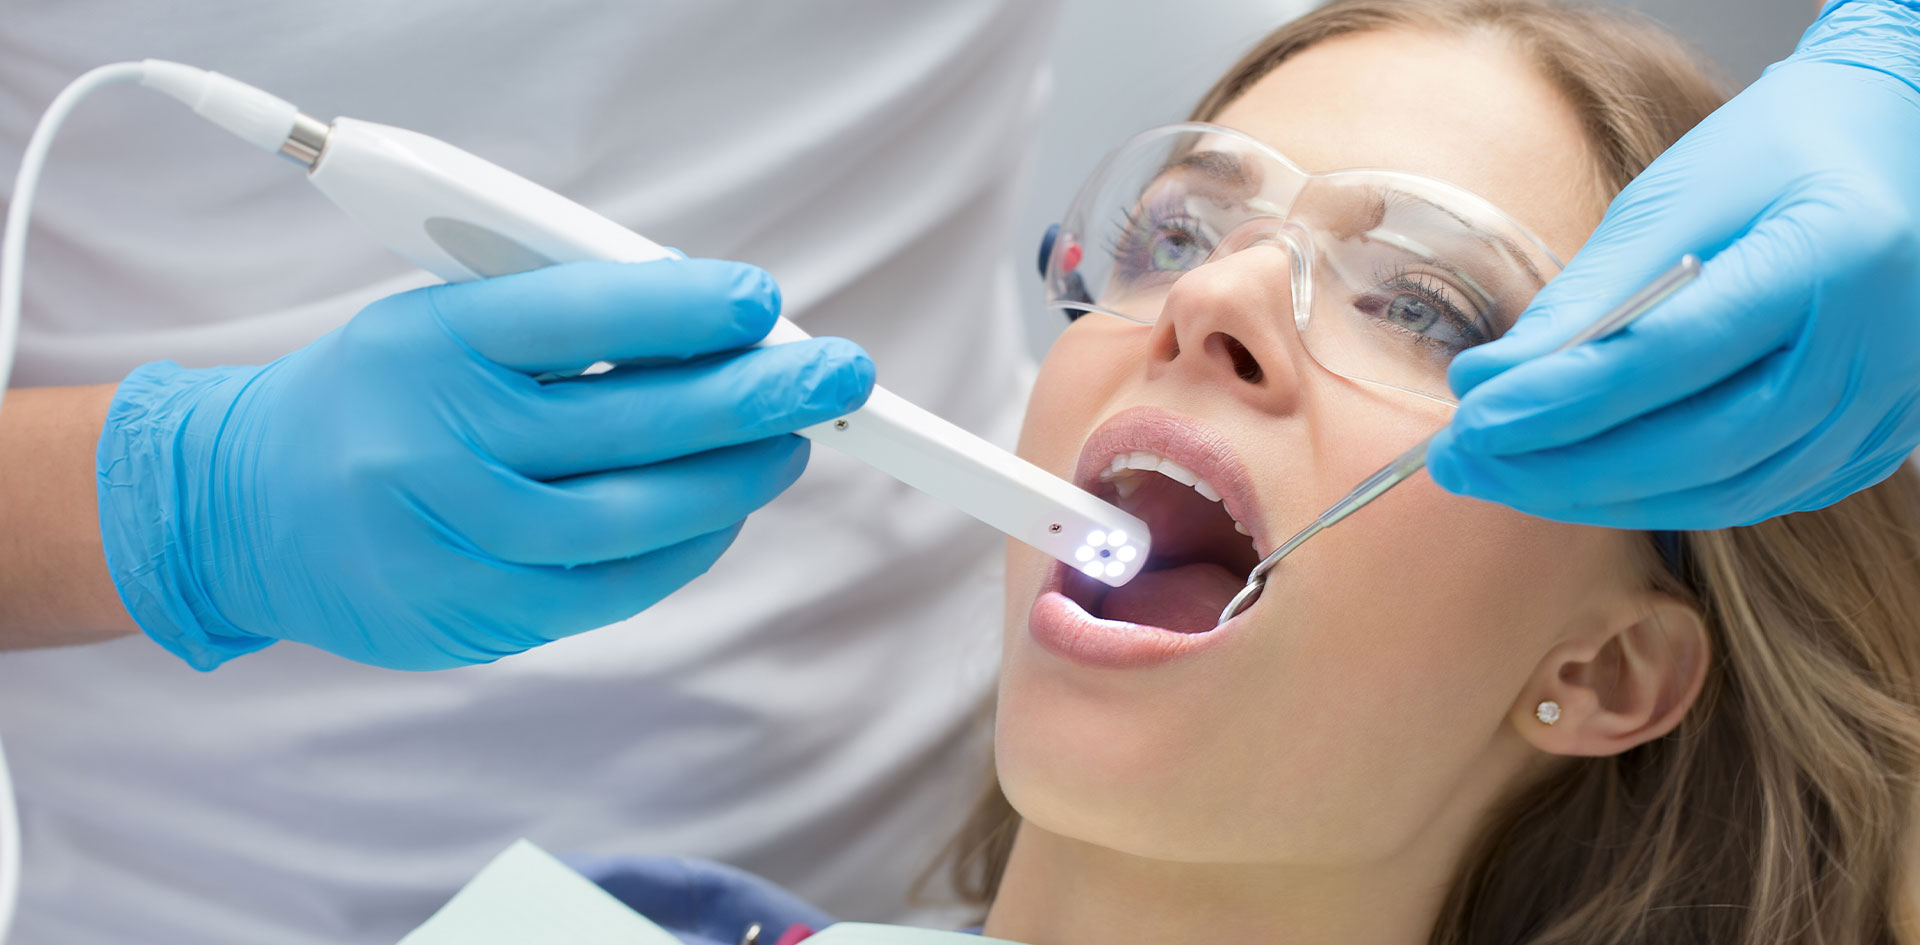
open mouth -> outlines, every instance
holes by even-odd
[[[1126,585],[1115,589],[1062,565],[1059,590],[1093,618],[1191,634],[1208,632],[1261,558],[1254,539],[1259,523],[1243,524],[1233,513],[1252,514],[1245,473],[1220,438],[1192,424],[1154,410],[1144,432],[1137,418],[1128,418],[1131,436],[1090,438],[1083,460],[1083,487],[1145,521],[1152,533],[1151,552],[1143,571]],[[1196,469],[1221,480],[1219,489]]]

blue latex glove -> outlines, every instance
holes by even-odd
[[[485,662],[634,615],[706,570],[732,540],[743,518],[791,484],[806,464],[807,442],[787,433],[847,412],[864,402],[873,380],[872,362],[849,341],[826,339],[741,352],[771,329],[779,307],[778,289],[765,273],[745,265],[703,259],[637,264],[587,263],[399,294],[371,305],[341,329],[267,366],[186,370],[167,362],[140,367],[118,387],[97,451],[98,494],[107,562],[123,603],[148,635],[201,670],[282,639],[303,642],[361,662],[398,669],[430,669]],[[533,375],[603,360],[657,359],[604,374],[542,385]]]
[[[1620,194],[1587,246],[1541,293],[1508,336],[1456,357],[1449,378],[1462,401],[1451,425],[1432,442],[1431,477],[1445,488],[1554,519],[1642,529],[1703,529],[1748,524],[1780,514],[1826,506],[1891,474],[1920,441],[1920,30],[1920,2],[1855,0],[1829,4],[1794,53],[1679,141]],[[1689,252],[1707,260],[1700,279],[1618,336],[1558,354],[1542,355]]]

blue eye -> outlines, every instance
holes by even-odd
[[[1425,335],[1437,320],[1443,318],[1440,308],[1421,296],[1410,294],[1399,294],[1388,302],[1383,316],[1386,320],[1407,330]]]
[[[1354,299],[1354,307],[1378,321],[1384,328],[1410,338],[1415,344],[1441,349],[1449,355],[1491,340],[1475,318],[1466,314],[1448,298],[1446,286],[1430,276],[1398,270],[1378,280],[1379,292],[1362,295]]]
[[[1207,256],[1201,240],[1182,227],[1163,224],[1153,236],[1151,247],[1151,258],[1155,268],[1164,271],[1185,271],[1197,267]]]
[[[1129,277],[1185,273],[1204,263],[1212,251],[1212,244],[1202,233],[1199,221],[1180,209],[1149,206],[1142,206],[1129,213],[1117,226],[1109,249],[1119,272]]]

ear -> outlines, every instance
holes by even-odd
[[[1593,757],[1616,755],[1671,732],[1700,693],[1711,654],[1706,624],[1697,610],[1665,594],[1647,589],[1623,605],[1620,618],[1582,637],[1558,645],[1542,660],[1510,713],[1523,738],[1541,750],[1552,754]],[[1550,726],[1535,715],[1541,701],[1557,702],[1560,717]]]

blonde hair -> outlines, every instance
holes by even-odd
[[[1664,567],[1650,540],[1646,568],[1655,586],[1700,608],[1716,652],[1702,694],[1673,733],[1614,757],[1570,759],[1538,782],[1519,786],[1489,813],[1430,934],[1432,945],[1620,945],[1645,942],[1732,945],[1784,943],[1920,945],[1916,820],[1920,757],[1920,477],[1904,466],[1892,478],[1836,505],[1747,527],[1687,534],[1684,576]],[[1516,44],[1574,108],[1586,130],[1604,193],[1612,195],[1724,99],[1717,85],[1682,44],[1648,21],[1619,13],[1532,0],[1340,0],[1286,25],[1258,44],[1207,93],[1192,117],[1208,121],[1274,67],[1311,45],[1340,35],[1391,28],[1494,33]],[[946,850],[950,877],[967,901],[985,907],[996,894],[1019,819],[994,783]]]

